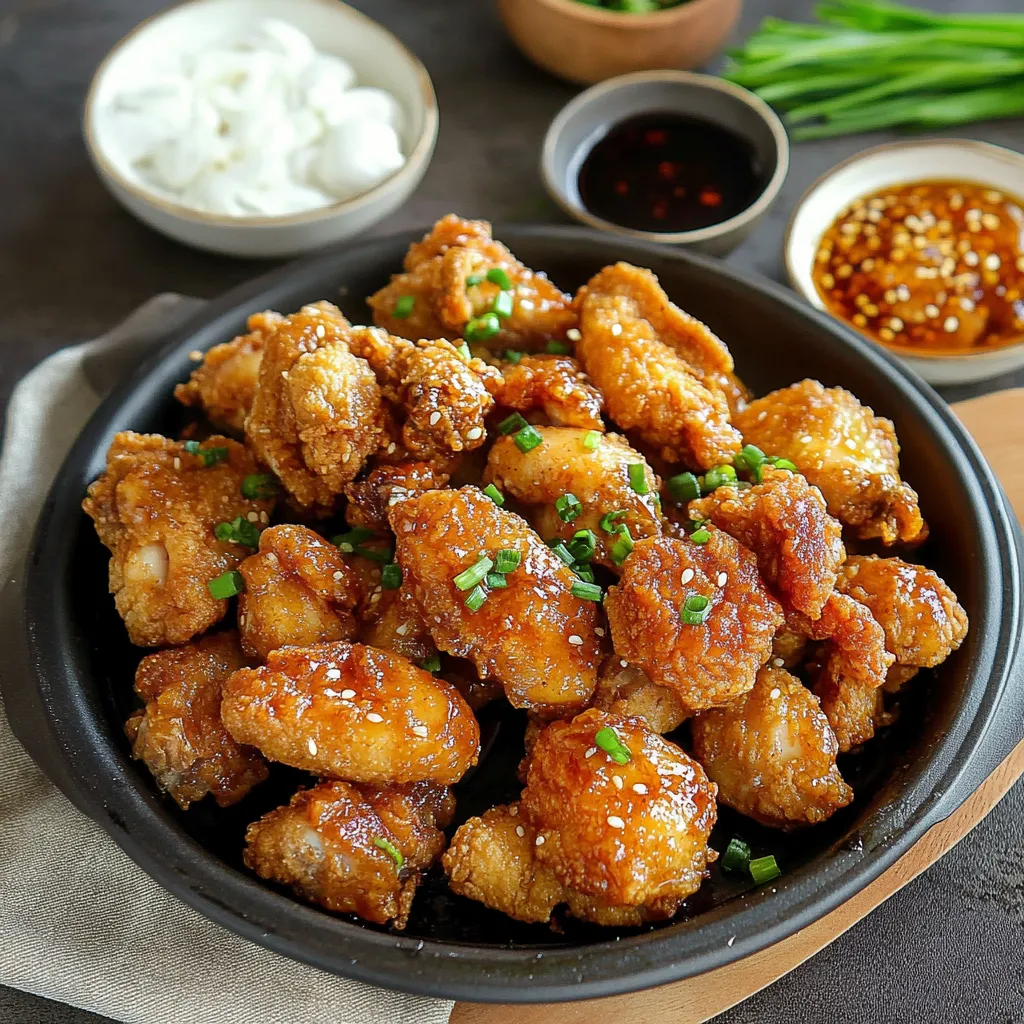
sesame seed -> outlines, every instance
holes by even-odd
[[[594,631],[597,636],[601,637],[605,636],[606,630],[602,627],[595,627]]]
[[[985,257],[984,264],[985,269],[994,271],[999,269],[1001,265],[1001,260],[997,253],[991,253]]]
[[[974,267],[978,266],[980,259],[979,255],[974,250],[970,250],[964,254],[964,261],[967,266]]]
[[[438,411],[434,411],[429,418],[429,424],[432,426],[437,424],[441,418],[441,413]]]
[[[575,634],[571,634],[568,639],[569,644],[575,646],[581,646],[584,642],[582,638]]]
[[[777,699],[781,696],[781,691],[777,686],[771,690],[769,697],[774,700]]]
[[[939,308],[933,304],[927,304],[924,310],[927,316],[933,318],[938,317],[940,312]]]
[[[692,568],[688,568],[683,571],[681,578],[681,583],[684,585],[688,584],[694,577],[694,571]]]
[[[478,439],[482,436],[484,431],[481,427],[474,427],[467,431],[467,439],[472,440]]]
[[[960,303],[962,310],[969,313],[974,311],[976,307],[975,303],[972,299],[964,297],[960,299]]]
[[[198,362],[203,360],[203,355],[202,351],[198,350],[192,350],[189,354],[189,359],[193,361]]]
[[[785,664],[785,660],[781,657],[777,657],[773,659],[773,666],[782,668]]]
[[[329,680],[339,680],[341,677],[341,671],[336,668],[329,668],[326,673],[326,678]]]
[[[621,324],[617,323],[613,323],[610,329],[612,335],[617,336],[621,334],[622,328]]]
[[[567,330],[566,335],[567,339],[572,341],[577,342],[582,338],[581,332],[575,328],[571,328]]]
[[[620,667],[624,668],[628,667],[628,661],[625,659],[620,659]]]
[[[812,442],[813,438],[810,434],[804,434],[800,439],[801,444],[808,444]]]
[[[622,790],[624,784],[622,778],[617,774],[612,776],[612,781],[616,789]]]
[[[326,334],[326,328],[322,325],[317,325],[315,333],[318,338],[323,339]]]
[[[953,333],[959,328],[959,321],[957,317],[951,316],[944,321],[943,326],[944,331],[948,333]]]
[[[376,724],[382,723],[384,720],[382,716],[375,712],[367,713],[367,720]]]
[[[625,822],[621,817],[614,815],[609,815],[606,820],[608,825],[613,828],[620,829],[625,829]]]
[[[180,470],[181,466],[181,461],[179,457],[175,457],[173,460],[173,466],[175,470]]]
[[[532,310],[536,307],[532,299],[522,298],[519,303],[520,307],[524,310]]]
[[[545,837],[542,835],[538,835],[535,840],[535,845],[538,847],[542,846],[545,842]]]
[[[853,438],[847,437],[844,442],[845,447],[854,452],[857,448],[857,442]]]
[[[350,700],[356,696],[356,690],[348,688],[342,691],[340,695],[342,699]]]
[[[254,523],[259,522],[259,517],[257,512],[253,511],[247,513],[246,517],[249,522]]]
[[[386,450],[388,454],[393,454],[396,450],[397,445],[393,442],[388,445],[387,450]]]
[[[428,734],[427,726],[423,725],[417,725],[412,727],[413,734],[421,738],[426,738]]]
[[[584,756],[588,759],[595,755],[597,751],[597,747],[590,747],[586,752]]]
[[[269,522],[269,514],[265,511],[261,511],[259,515],[260,521],[265,524]]]
[[[646,785],[642,783],[635,783],[632,788],[634,792],[640,795],[645,795],[648,793],[648,789]]]
[[[318,752],[317,744],[311,736],[307,741],[307,747],[309,752],[312,756],[316,756]]]
[[[726,572],[723,571],[718,574],[716,582],[719,587],[724,587],[728,579],[728,576]]]
[[[514,817],[518,816],[518,805],[513,805],[510,809],[510,815]]]
[[[521,825],[517,825],[515,830],[517,835],[521,838],[525,836],[525,828]]]
[[[323,690],[323,694],[328,697],[333,698],[339,696],[338,692],[331,688],[326,688]]]
[[[333,574],[333,579],[336,581],[340,581],[343,577],[343,572],[340,570],[336,570]]]
[[[897,333],[903,330],[904,326],[904,322],[898,317],[892,317],[889,322],[889,325],[892,330]]]

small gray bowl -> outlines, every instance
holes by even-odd
[[[593,86],[570,101],[553,120],[546,135],[541,158],[541,171],[546,189],[563,210],[583,224],[636,239],[690,247],[712,255],[724,256],[741,243],[766,213],[783,185],[789,167],[789,142],[784,126],[769,106],[751,92],[715,76],[681,71],[664,70],[623,75]],[[720,124],[750,141],[762,166],[768,171],[768,182],[757,200],[740,213],[720,223],[696,230],[673,232],[652,232],[627,228],[595,216],[584,207],[577,186],[579,167],[594,144],[615,124],[631,116],[656,111],[671,111]]]

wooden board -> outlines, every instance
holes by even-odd
[[[1024,745],[1022,741],[960,809],[927,832],[911,850],[863,891],[822,919],[767,950],[707,974],[641,993],[577,1003],[503,1006],[457,1003],[449,1024],[587,1024],[613,1020],[618,1024],[701,1024],[766,987],[829,944],[945,854],[989,813],[1024,771]],[[1000,479],[1020,520],[1024,523],[1024,389],[1017,388],[960,403],[952,407],[983,450]]]

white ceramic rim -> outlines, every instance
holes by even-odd
[[[118,186],[143,203],[156,207],[168,214],[191,223],[224,227],[271,227],[309,224],[354,211],[389,193],[399,190],[406,179],[415,173],[432,152],[439,128],[439,111],[433,84],[424,65],[406,45],[385,27],[362,12],[338,0],[313,0],[334,9],[342,9],[348,15],[368,23],[389,37],[405,56],[417,78],[424,107],[423,128],[403,167],[377,186],[353,198],[302,213],[273,216],[262,215],[238,216],[214,214],[177,203],[147,189],[122,175],[103,152],[94,136],[93,128],[98,87],[110,63],[142,30],[180,8],[204,5],[208,0],[181,0],[144,19],[114,45],[97,68],[91,80],[83,111],[83,135],[90,158],[100,173],[116,182]]]
[[[816,179],[804,192],[794,206],[787,223],[783,241],[784,261],[790,286],[814,307],[832,315],[815,288],[806,288],[794,265],[793,248],[793,232],[799,214],[815,192],[839,173],[879,153],[951,145],[979,151],[991,157],[1013,165],[1015,169],[1024,173],[1024,155],[1004,147],[976,140],[957,138],[932,137],[923,139],[884,143],[862,151],[838,163]],[[1019,341],[993,348],[957,353],[946,351],[935,352],[886,344],[863,332],[859,332],[886,351],[914,364],[917,371],[927,376],[927,365],[939,363],[949,364],[994,361],[1016,352],[1024,361],[1024,334]],[[903,180],[893,180],[887,187],[916,182],[948,180],[940,173],[930,175],[926,173]],[[978,184],[988,184],[980,174],[974,181]],[[855,326],[840,318],[833,317],[856,331]],[[859,198],[859,194],[850,197],[850,201]]]
[[[589,226],[640,240],[668,244],[694,244],[717,239],[743,226],[760,216],[776,199],[788,173],[790,157],[789,139],[784,126],[770,106],[750,91],[716,76],[700,73],[676,70],[637,72],[618,76],[592,86],[568,102],[553,119],[546,133],[541,154],[541,172],[546,190],[564,212]],[[557,181],[553,169],[554,149],[568,122],[583,108],[601,100],[606,94],[642,82],[670,82],[682,84],[698,90],[704,89],[727,94],[748,106],[765,122],[775,140],[777,156],[773,172],[758,198],[746,209],[726,220],[708,227],[689,231],[669,232],[652,232],[627,228],[595,216],[584,208],[570,202],[561,182]]]

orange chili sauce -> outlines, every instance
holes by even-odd
[[[817,290],[829,311],[885,345],[927,352],[954,352],[1003,346],[1021,340],[1024,329],[1024,201],[987,186],[958,181],[930,181],[894,186],[860,198],[841,212],[820,241],[812,276]]]

